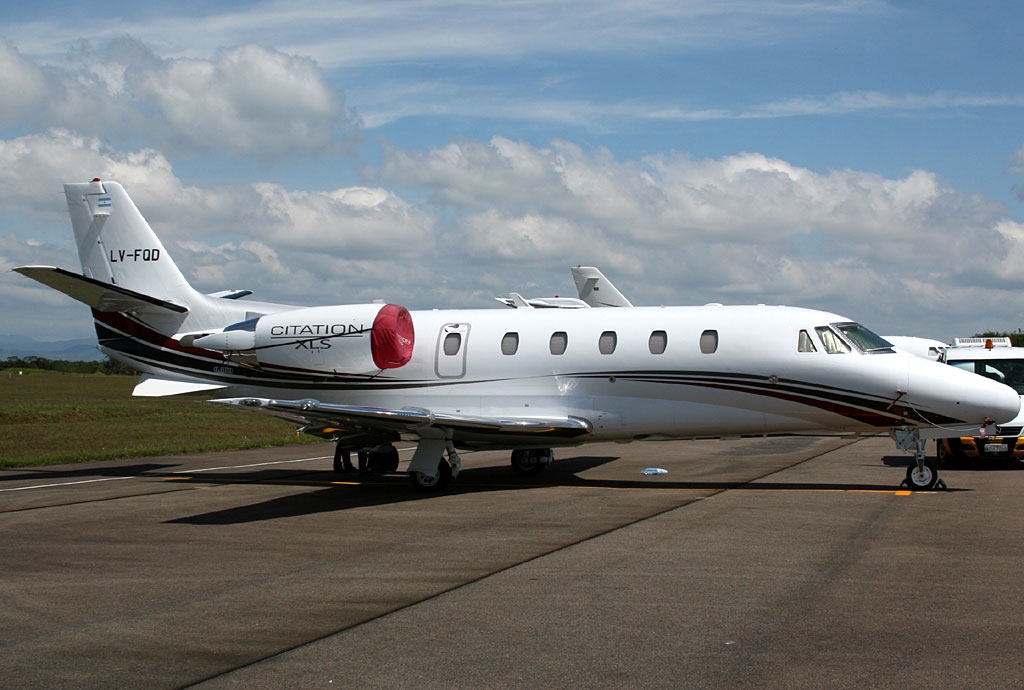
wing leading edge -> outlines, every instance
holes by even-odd
[[[593,428],[588,420],[574,416],[546,418],[500,417],[475,416],[433,412],[422,408],[389,409],[321,403],[315,399],[281,400],[261,398],[228,398],[212,400],[210,402],[252,409],[303,425],[301,431],[330,439],[352,436],[396,436],[435,437],[438,431],[450,432],[450,438],[455,441],[467,441],[473,445],[488,445],[487,440],[508,442],[517,440],[527,444],[531,438],[552,437],[571,439],[591,433]]]

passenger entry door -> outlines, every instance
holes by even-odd
[[[435,372],[439,378],[457,378],[465,375],[466,367],[466,357],[470,325],[466,323],[451,323],[443,325],[440,330],[437,341],[435,365]]]

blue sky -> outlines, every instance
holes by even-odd
[[[310,2],[152,2],[136,9],[62,2],[6,8],[0,29],[0,175],[7,193],[0,200],[0,332],[49,339],[90,335],[89,311],[9,270],[32,262],[78,268],[59,183],[102,177],[123,182],[188,276],[201,289],[251,288],[260,299],[316,304],[387,299],[410,307],[497,306],[490,297],[513,290],[532,296],[572,293],[569,265],[596,264],[637,304],[784,303],[834,310],[880,331],[946,339],[986,329],[1024,328],[1021,270],[1024,252],[1023,10],[1013,3],[667,1],[607,2]]]

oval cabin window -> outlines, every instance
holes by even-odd
[[[700,351],[705,354],[712,354],[717,351],[718,343],[718,332],[715,330],[705,330],[700,337]]]
[[[567,348],[567,332],[556,332],[551,335],[549,346],[551,354],[556,355],[560,355],[564,354]]]
[[[518,333],[510,332],[504,335],[501,342],[501,351],[503,355],[514,355],[518,351],[519,339]]]
[[[445,336],[443,344],[443,350],[445,355],[452,356],[458,354],[461,344],[461,333],[450,333]]]
[[[649,351],[653,354],[658,355],[665,353],[667,345],[667,332],[660,330],[651,333],[649,340]]]
[[[602,355],[607,355],[611,354],[615,351],[617,343],[617,334],[613,331],[604,331],[599,338],[599,350]]]

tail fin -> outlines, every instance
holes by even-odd
[[[629,301],[603,274],[600,270],[595,267],[576,266],[572,271],[580,299],[593,307],[631,307],[632,305]]]
[[[143,216],[120,184],[95,180],[91,182],[65,184],[64,189],[84,275],[88,278],[124,289],[176,303],[188,305],[195,293]]]

